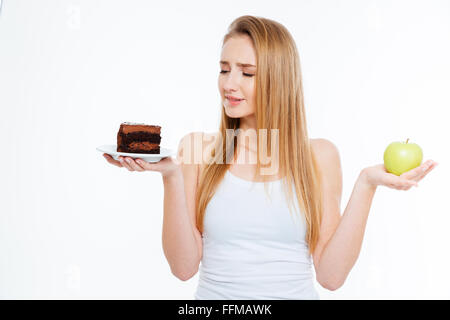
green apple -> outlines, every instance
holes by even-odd
[[[409,139],[407,139],[406,142],[393,142],[389,144],[384,153],[384,165],[387,171],[394,174],[399,176],[403,173],[413,169],[421,165],[423,157],[423,152],[419,145],[412,143],[408,143]]]

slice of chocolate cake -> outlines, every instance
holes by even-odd
[[[123,122],[120,126],[117,136],[117,152],[135,153],[160,154],[161,128],[162,127],[154,125],[148,125],[140,123]]]

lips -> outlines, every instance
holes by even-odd
[[[236,102],[244,100],[244,99],[232,96],[225,96],[226,98],[227,99],[231,101]]]
[[[238,98],[239,97],[229,96],[225,96],[228,102],[228,105],[234,107],[238,106],[244,99]]]

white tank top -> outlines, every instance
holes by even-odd
[[[223,180],[206,208],[204,220],[203,245],[203,255],[199,271],[199,281],[194,299],[209,299],[213,300],[226,299],[319,299],[313,283],[312,261],[305,238],[306,230],[304,215],[299,215],[298,204],[294,202],[295,210],[290,213],[282,187],[282,180],[270,181],[268,190],[270,197],[266,195],[263,182],[255,182],[242,179],[227,171]]]

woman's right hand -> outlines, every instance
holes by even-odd
[[[159,161],[160,162],[151,163],[139,158],[134,159],[130,157],[119,156],[119,160],[114,160],[113,157],[108,154],[104,153],[103,155],[109,163],[118,167],[124,167],[130,171],[136,171],[140,172],[147,171],[156,171],[161,173],[163,177],[168,177],[176,172],[180,169],[180,165],[170,157],[167,157]]]

